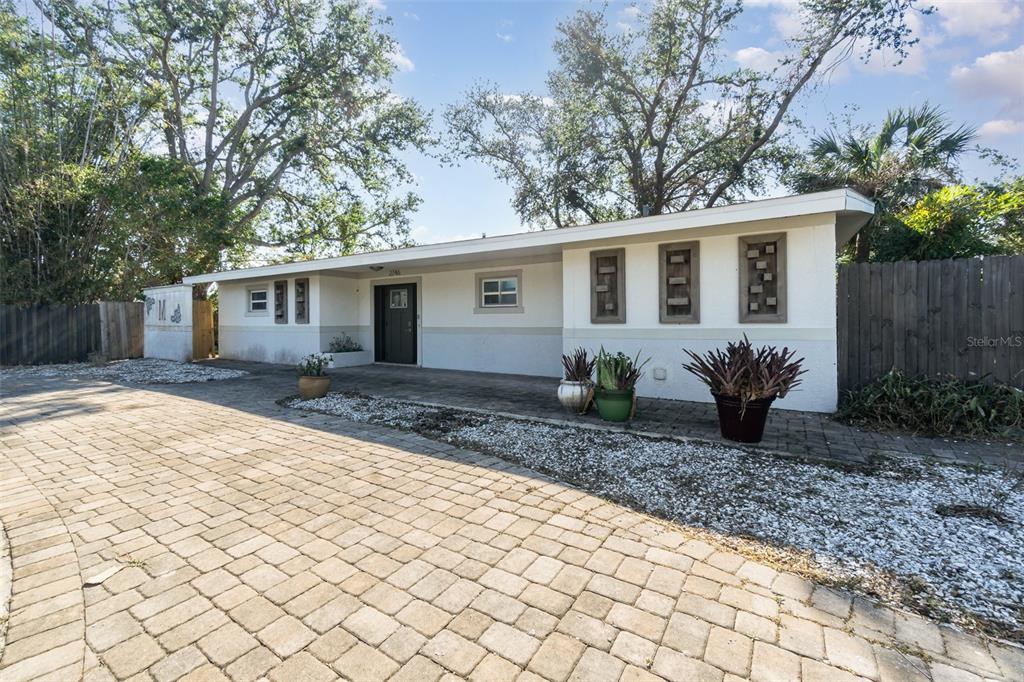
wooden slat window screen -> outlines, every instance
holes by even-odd
[[[744,236],[739,237],[739,270],[740,274],[739,321],[743,323],[783,323],[787,321],[786,268],[786,238],[784,233]]]
[[[660,307],[659,318],[661,323],[699,323],[699,245],[696,241],[659,245],[659,287]]]
[[[591,283],[591,323],[626,323],[625,300],[625,249],[616,249],[604,251],[593,251],[590,255]]]
[[[308,300],[309,294],[309,282],[308,278],[295,279],[295,324],[309,324]]]
[[[287,300],[288,294],[287,280],[274,281],[274,318],[275,324],[287,324],[288,320]]]

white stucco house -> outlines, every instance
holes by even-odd
[[[217,283],[219,294],[219,353],[224,358],[291,364],[309,353],[327,351],[331,339],[345,333],[359,342],[366,352],[347,355],[342,363],[401,363],[425,367],[559,377],[561,354],[578,346],[652,357],[637,391],[644,396],[710,401],[707,389],[681,368],[684,347],[699,351],[722,346],[746,333],[753,342],[791,347],[806,358],[804,384],[776,407],[829,412],[837,405],[836,251],[866,223],[874,208],[869,200],[850,190],[836,190],[608,223],[492,237],[205,274],[185,278],[181,286],[146,290],[155,310],[167,296],[182,306],[189,286]],[[180,342],[167,352],[175,326],[147,315],[147,354],[182,359]]]

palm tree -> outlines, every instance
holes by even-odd
[[[840,136],[831,131],[813,139],[806,159],[792,175],[788,183],[798,192],[816,191],[841,187],[850,187],[875,202],[875,213],[869,223],[857,234],[856,261],[864,262],[870,258],[872,237],[880,225],[927,193],[957,179],[956,161],[975,136],[975,129],[962,125],[954,128],[939,108],[926,103],[918,108],[898,109],[889,112],[880,129],[873,135],[859,131],[848,131]]]

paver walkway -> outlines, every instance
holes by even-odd
[[[0,416],[0,514],[10,539],[14,578],[10,622],[0,670],[1,680],[268,680],[293,682],[331,679],[622,680],[928,680],[1019,680],[1024,663],[1022,650],[979,639],[821,587],[711,546],[678,529],[496,459],[394,431],[281,408],[272,401],[293,387],[295,378],[274,372],[235,380],[169,387],[134,387],[42,380],[29,385],[4,384]]]
[[[335,379],[333,390],[351,389],[365,394],[550,419],[579,421],[608,428],[594,411],[582,417],[565,414],[555,396],[558,380],[549,378],[377,365],[330,370]],[[775,451],[854,464],[866,464],[875,456],[932,457],[939,461],[1024,467],[1024,447],[1019,443],[965,441],[896,435],[857,429],[837,422],[823,414],[775,409],[770,412],[761,447]],[[723,442],[714,405],[709,403],[639,398],[636,417],[628,427],[634,430]],[[218,361],[218,365],[245,368],[255,372],[280,371],[279,366],[261,364]]]

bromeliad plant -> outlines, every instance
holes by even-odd
[[[713,395],[740,400],[744,412],[749,401],[784,398],[788,392],[801,383],[800,375],[806,372],[802,367],[803,357],[794,361],[795,352],[785,347],[779,352],[774,346],[764,346],[755,350],[744,333],[742,341],[727,344],[726,350],[714,349],[702,356],[687,349],[683,351],[693,362],[683,363],[683,368],[694,375],[708,386]]]
[[[607,353],[602,347],[598,355],[596,364],[597,374],[597,382],[595,396],[599,413],[604,421],[625,422],[632,418],[636,405],[635,387],[642,374],[643,367],[649,362],[649,358],[641,362],[639,352],[633,359],[621,352],[614,354]]]
[[[585,348],[577,348],[570,354],[562,354],[562,360],[564,379],[560,382],[557,392],[559,402],[569,411],[578,414],[585,414],[588,410],[593,398],[594,388],[593,376],[596,359],[590,356]]]
[[[613,390],[624,391],[634,390],[636,384],[641,377],[643,367],[649,362],[650,358],[640,361],[640,352],[633,359],[620,351],[614,355],[606,352],[602,346],[596,360],[597,376],[597,389],[609,391]]]
[[[780,352],[770,345],[755,350],[744,333],[742,341],[728,344],[725,351],[715,349],[702,356],[684,349],[692,362],[682,364],[683,368],[694,375],[709,387],[715,401],[722,435],[727,439],[747,443],[761,442],[771,404],[777,398],[782,398],[802,381],[798,378],[806,371],[801,369],[803,358],[794,361],[795,352],[784,347]]]
[[[590,356],[587,350],[583,348],[577,348],[570,354],[562,354],[562,363],[564,374],[564,380],[569,382],[592,383],[596,359]]]

